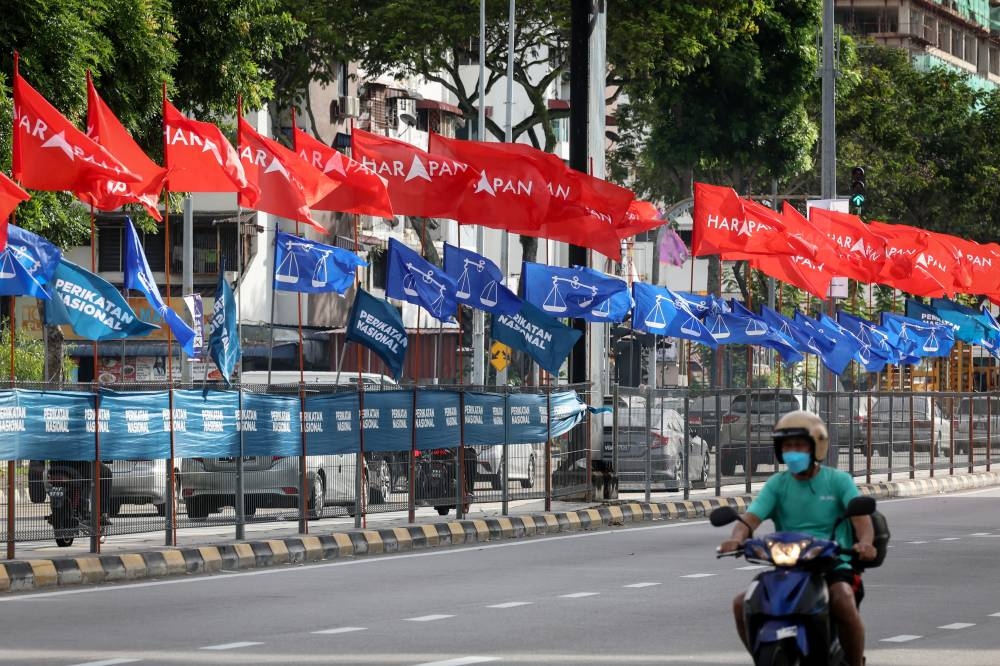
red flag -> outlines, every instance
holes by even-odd
[[[879,277],[879,282],[915,295],[933,297],[949,296],[954,294],[951,277],[947,272],[953,261],[946,267],[942,262],[944,258],[940,246],[932,242],[930,235],[924,230],[910,226],[873,221],[868,226],[886,241],[885,250],[886,259]]]
[[[783,205],[782,214],[786,231],[791,236],[796,237],[803,246],[808,245],[815,248],[810,257],[813,261],[823,264],[826,270],[832,275],[836,275],[836,268],[841,262],[846,261],[846,257],[839,246],[832,241],[827,235],[818,229],[792,205],[786,201]]]
[[[667,220],[661,219],[659,211],[654,204],[647,201],[633,200],[629,207],[624,220],[615,229],[619,238],[624,239],[655,229],[665,224]]]
[[[821,299],[827,299],[833,275],[824,265],[806,257],[796,256],[775,255],[771,256],[760,255],[753,257],[750,261],[752,267],[770,276],[792,285],[816,296]]]
[[[923,257],[918,257],[918,263],[927,265],[935,271],[937,262],[947,265],[950,261],[951,267],[948,272],[951,277],[953,287],[956,292],[965,293],[974,293],[974,270],[960,242],[967,242],[950,235],[936,232],[928,232],[930,238],[928,252],[934,255],[933,257],[926,253]],[[935,259],[932,263],[931,258]]]
[[[159,197],[167,171],[155,163],[146,155],[98,94],[88,73],[88,102],[87,135],[96,142],[107,149],[142,180],[138,183],[132,184],[108,179],[100,181],[93,190],[76,192],[80,200],[101,210],[114,210],[127,203],[141,203],[155,220],[163,221],[158,208]]]
[[[814,207],[810,209],[809,220],[818,229],[824,233],[841,248],[845,260],[835,267],[836,274],[867,283],[876,282],[885,261],[885,240],[861,221],[859,216]]]
[[[314,210],[334,211],[368,215],[392,219],[394,215],[386,186],[386,181],[358,162],[317,140],[297,127],[293,129],[293,147],[301,158],[324,173],[329,178],[341,185],[326,197],[311,207]]]
[[[387,180],[387,187],[394,214],[423,217],[443,217],[455,219],[459,209],[459,203],[466,190],[478,180],[478,172],[466,164],[441,155],[430,153],[408,143],[356,129],[352,133],[352,155],[364,166]]]
[[[476,182],[466,190],[459,204],[455,219],[462,224],[474,224],[521,233],[530,233],[539,229],[546,220],[551,197],[548,187],[550,180],[566,169],[559,160],[558,171],[547,175],[544,171],[551,171],[551,163],[544,157],[531,154],[512,144],[458,140],[430,133],[429,151],[467,164],[480,173]]]
[[[14,88],[13,176],[23,187],[49,191],[87,191],[103,180],[110,179],[131,183],[139,182],[140,177],[130,171],[110,153],[77,129],[20,76],[15,69]]]
[[[0,172],[0,253],[6,248],[8,232],[8,220],[9,216],[20,202],[26,201],[31,197],[14,182],[4,174]]]
[[[163,117],[165,137],[165,160],[168,172],[168,186],[171,191],[190,192],[238,192],[249,208],[254,206],[259,195],[254,185],[249,183],[238,154],[218,127],[210,123],[197,121],[186,118],[164,97],[163,104]]]
[[[702,256],[716,254],[724,255],[728,258],[747,258],[751,255],[796,254],[796,250],[789,246],[788,239],[783,236],[784,224],[778,215],[761,206],[762,210],[753,209],[748,216],[745,204],[732,188],[711,185],[695,182],[692,241],[692,256]]]
[[[968,270],[970,286],[961,290],[965,293],[983,294],[987,293],[1000,292],[1000,245],[994,243],[982,244],[967,240],[954,237],[950,237],[950,241],[955,245],[963,257],[963,264]]]
[[[326,229],[312,218],[310,207],[338,188],[338,183],[327,177],[296,154],[275,141],[262,136],[241,116],[239,120],[239,154],[249,181],[259,190],[259,199],[251,203],[242,192],[238,195],[239,205],[309,224],[326,234]]]

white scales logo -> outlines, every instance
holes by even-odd
[[[731,337],[731,332],[720,313],[714,319],[710,331],[713,336],[717,339],[725,339]],[[765,335],[768,330],[765,324],[755,319],[748,319],[744,329],[744,335],[751,337],[757,337]]]
[[[18,261],[27,272],[34,277],[41,267],[41,263],[30,254],[24,246],[16,245],[8,242],[7,250],[0,255],[0,279],[10,279],[15,277],[16,273],[13,262]]]
[[[667,322],[661,306],[662,302],[677,302],[670,298],[659,294],[655,295],[655,305],[649,312],[644,319],[644,323],[648,328],[656,330],[662,330],[666,328]],[[684,312],[688,317],[681,326],[680,331],[685,334],[701,337],[702,332],[699,326],[700,322],[686,307],[683,306],[678,309]]]
[[[471,287],[469,275],[469,268],[471,267],[478,273],[483,273],[487,267],[485,258],[478,261],[463,258],[463,271],[458,281],[456,295],[461,300],[469,300],[471,293]],[[495,306],[498,301],[498,284],[496,280],[491,280],[484,285],[479,297],[480,303],[489,307]]]
[[[312,288],[324,288],[329,281],[327,260],[333,254],[332,250],[309,243],[288,240],[284,242],[286,252],[275,272],[275,281],[287,284],[298,284],[302,278],[299,267],[299,256],[296,251],[308,254],[314,254],[318,257],[312,271],[311,284]]]
[[[574,292],[579,290],[590,291],[590,296],[578,302],[579,307],[586,308],[592,304],[597,296],[598,290],[595,286],[580,282],[579,277],[566,278],[554,275],[551,278],[553,285],[543,304],[542,309],[548,312],[559,313],[567,312],[568,307],[564,297],[560,289],[560,283],[568,285]]]
[[[421,297],[414,287],[416,281],[414,273],[421,277],[425,284],[431,284],[438,288],[438,296],[426,307],[435,317],[440,318],[443,305],[446,286],[445,284],[434,279],[435,274],[433,270],[422,271],[414,266],[411,262],[407,262],[405,266],[407,270],[407,274],[403,279],[403,291],[409,296],[419,298]]]

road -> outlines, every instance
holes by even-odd
[[[460,666],[464,664],[746,664],[727,610],[731,599],[753,576],[744,561],[716,560],[712,551],[724,534],[703,521],[656,523],[485,545],[236,573],[0,597],[0,663],[105,666],[120,664],[377,664]],[[886,566],[866,574],[868,596],[862,608],[868,629],[868,664],[987,666],[1000,663],[1000,597],[995,572],[995,552],[1000,539],[999,488],[983,491],[882,502],[894,535]]]

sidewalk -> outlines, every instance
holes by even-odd
[[[81,584],[152,579],[173,575],[198,574],[451,546],[620,525],[631,522],[703,517],[719,506],[728,505],[742,511],[750,502],[743,483],[724,487],[718,498],[713,488],[691,492],[691,499],[685,501],[680,493],[653,493],[648,504],[643,493],[622,494],[619,499],[590,503],[552,501],[551,512],[545,512],[543,499],[508,502],[508,515],[502,515],[500,503],[474,504],[464,520],[442,518],[432,508],[417,509],[414,523],[408,523],[406,511],[369,515],[366,528],[354,528],[354,518],[339,518],[310,522],[310,535],[297,534],[297,520],[246,525],[246,541],[235,541],[233,525],[178,529],[178,546],[165,547],[163,531],[112,537],[102,547],[101,555],[89,554],[85,546],[63,549],[49,541],[18,544],[19,558],[0,563],[0,592],[33,590]],[[916,496],[1000,485],[1000,472],[981,472],[932,477],[918,471],[918,478],[888,481],[885,477],[873,477],[871,484],[858,483],[863,493],[879,498]],[[754,493],[763,482],[753,484]]]

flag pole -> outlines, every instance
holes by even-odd
[[[357,510],[355,518],[355,527],[367,527],[366,505],[368,486],[366,475],[367,467],[365,461],[363,414],[364,408],[364,384],[362,380],[362,373],[363,353],[362,346],[357,344],[357,369],[358,377],[357,388],[359,404],[359,444],[356,500]],[[353,214],[353,230],[355,253],[359,248],[359,230],[360,218],[359,214]],[[357,297],[361,288],[360,282],[359,267],[355,267],[355,299]],[[347,329],[345,325],[343,349],[341,351],[341,362],[343,359],[347,344]],[[339,377],[340,367],[338,367],[338,381]],[[387,497],[382,501],[388,501]]]
[[[239,435],[239,456],[236,467],[236,528],[235,535],[237,540],[245,540],[245,535],[244,468],[244,441],[243,418],[242,358],[243,350],[242,319],[241,315],[242,305],[242,296],[241,281],[243,264],[242,247],[242,209],[237,191],[236,241],[237,245],[236,288],[233,295],[236,301],[237,319],[237,335],[240,353],[236,369],[239,373],[239,381],[237,394],[238,402],[238,413],[237,424]],[[242,95],[237,97],[237,121],[243,118]]]
[[[308,498],[306,492],[306,486],[308,481],[307,456],[307,435],[305,427],[301,427],[301,444],[300,473],[301,481],[299,530],[301,534],[308,534]],[[300,422],[304,420],[305,412],[304,363],[302,312],[302,291],[296,291],[297,309],[298,341],[299,388],[300,406]],[[316,498],[316,506],[321,507],[324,499],[322,496]],[[296,235],[301,234],[300,223],[296,220]]]
[[[93,468],[94,487],[92,495],[94,499],[94,506],[92,512],[92,516],[94,528],[91,538],[91,550],[98,555],[101,551],[102,514],[101,471],[100,440],[99,434],[100,428],[99,410],[95,404],[95,456]],[[96,274],[96,234],[95,211],[93,204],[90,204],[90,238],[91,260],[91,271]],[[99,380],[98,371],[98,343],[95,339],[92,344],[93,354],[94,380]],[[99,393],[99,384],[91,384],[96,387]]]
[[[16,504],[13,500],[16,496],[15,476],[16,472],[16,464],[14,460],[9,460],[7,464],[7,533],[6,554],[7,560],[13,560],[15,556],[15,538],[16,516],[15,510]],[[14,296],[9,296],[9,303],[10,316],[9,318],[10,338],[9,377],[13,387],[16,379],[15,352],[15,331],[16,325],[15,308],[16,300]],[[14,56],[14,67],[15,79],[18,73],[19,54],[15,49]],[[11,222],[16,221],[16,213],[11,212]]]
[[[168,341],[167,352],[168,397],[169,431],[169,452],[168,469],[169,487],[167,491],[169,509],[165,509],[167,516],[167,524],[165,528],[165,545],[170,546],[177,545],[177,507],[175,459],[174,412],[173,406],[172,357],[170,346],[171,327],[167,326]],[[167,276],[167,304],[169,305],[170,294],[169,277],[170,272],[169,247],[170,196],[169,179],[169,168],[166,131],[164,134],[164,164],[167,171],[167,175],[164,180],[164,225],[166,234],[165,245],[167,247],[165,271]],[[166,113],[166,81],[162,85],[162,112],[165,123]]]

